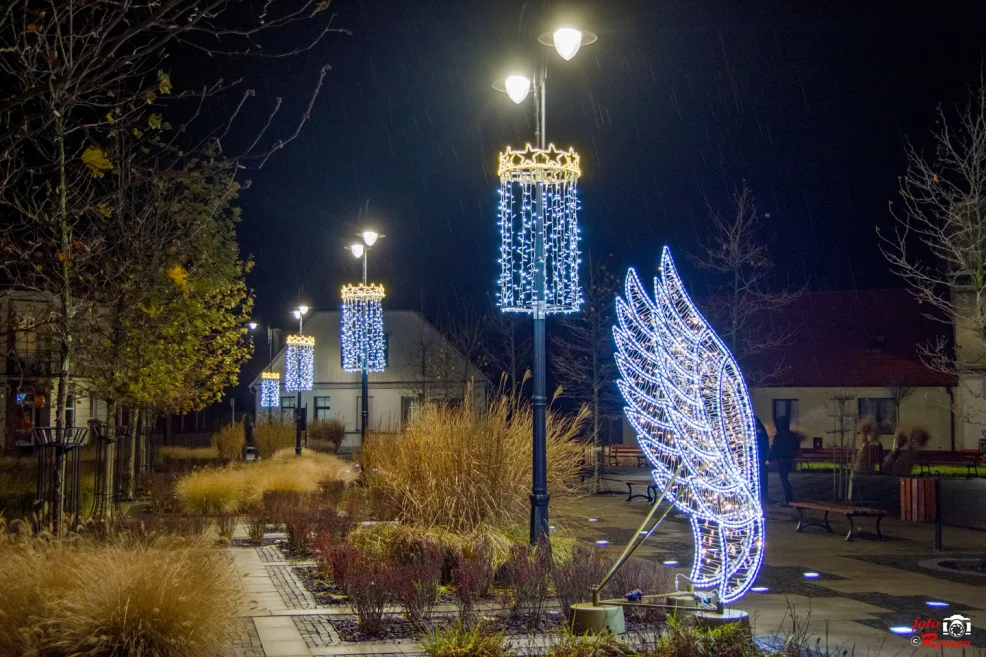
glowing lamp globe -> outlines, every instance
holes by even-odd
[[[617,300],[616,359],[621,377],[617,382],[626,402],[624,411],[650,464],[657,488],[667,490],[668,499],[691,521],[694,543],[694,562],[689,579],[697,590],[714,590],[724,605],[741,598],[753,585],[763,561],[765,526],[759,488],[759,464],[754,417],[749,392],[734,357],[692,303],[675,268],[667,248],[661,258],[661,276],[656,281],[653,299],[644,289],[633,268],[626,275],[625,297]]]
[[[261,378],[261,393],[260,406],[263,408],[275,408],[279,407],[279,400],[280,374],[276,372],[263,371]]]
[[[578,208],[577,183],[581,173],[579,157],[574,150],[562,151],[551,145],[544,150],[527,145],[525,149],[517,151],[509,149],[500,154],[498,172],[500,183],[498,206],[500,235],[500,267],[498,305],[505,312],[534,313],[540,302],[547,314],[577,312],[581,306],[582,294],[579,281],[580,249],[580,232],[577,219]],[[535,290],[535,272],[540,266],[544,272],[544,287]],[[536,253],[536,238],[539,225],[544,234],[543,253]],[[538,189],[543,190],[540,208],[538,202]]]
[[[525,100],[531,89],[531,80],[525,76],[517,75],[510,75],[504,81],[504,86],[507,94],[514,103],[519,104]]]
[[[366,245],[372,247],[375,243],[379,236],[377,232],[368,230],[362,233],[362,238]]]
[[[580,30],[573,28],[560,28],[553,33],[553,42],[557,52],[564,60],[571,60],[578,52],[582,44],[583,34]]]
[[[385,295],[383,286],[375,284],[344,285],[341,296],[343,301],[341,334],[342,360],[343,370],[347,372],[360,372],[364,369],[373,372],[385,371],[385,337],[383,323],[382,301]]]
[[[285,391],[292,392],[309,391],[313,389],[314,375],[314,362],[315,340],[314,336],[298,335],[288,335],[286,340],[285,359]]]

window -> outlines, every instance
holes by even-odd
[[[775,428],[781,425],[786,421],[789,428],[797,428],[799,419],[798,412],[798,399],[775,399],[773,402],[773,420]]]
[[[296,408],[297,400],[296,396],[292,395],[293,396],[282,396],[280,402],[280,411],[282,419],[287,418],[289,419],[294,417],[294,409]]]
[[[889,434],[893,434],[896,428],[896,408],[892,398],[859,398],[858,405],[859,418],[873,417],[879,427],[879,433],[883,435]]]
[[[406,425],[417,420],[420,414],[420,402],[418,397],[401,397],[401,419],[402,425]]]
[[[315,397],[315,420],[326,420],[330,418],[330,412],[331,408],[330,403],[330,397],[325,396],[323,397]]]

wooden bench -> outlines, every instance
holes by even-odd
[[[913,453],[915,464],[919,466],[919,474],[923,473],[932,474],[932,466],[953,465],[964,465],[967,469],[967,477],[978,476],[978,466],[984,465],[982,455],[976,451],[948,451],[926,450],[918,450]]]
[[[620,458],[632,458],[637,460],[637,467],[647,467],[647,461],[642,450],[638,447],[618,445],[610,445],[609,460],[611,466],[618,466]]]
[[[805,469],[804,466],[810,463],[847,463],[852,462],[854,455],[854,449],[848,448],[821,448],[801,449],[795,460],[796,467],[799,471]]]
[[[799,523],[796,531],[801,533],[806,526],[820,526],[825,528],[827,532],[833,533],[828,517],[829,512],[844,514],[849,522],[849,531],[845,540],[850,542],[854,540],[854,536],[857,531],[853,519],[857,517],[876,517],[876,536],[879,541],[887,540],[881,533],[880,522],[887,512],[883,510],[847,504],[832,502],[794,501],[789,503],[790,507],[798,508]],[[824,517],[822,521],[805,521],[803,510],[815,510],[824,512]]]
[[[625,481],[628,489],[628,496],[626,501],[628,502],[635,498],[646,498],[650,504],[656,500],[656,489],[653,480],[642,480],[634,479]],[[639,493],[634,493],[634,487],[644,487],[646,494]],[[654,490],[655,494],[653,496],[651,490]]]

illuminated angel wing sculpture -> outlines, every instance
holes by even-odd
[[[728,604],[740,598],[753,584],[762,563],[765,527],[759,489],[757,447],[753,412],[749,394],[739,369],[730,352],[693,305],[674,266],[669,249],[663,249],[660,278],[655,281],[655,299],[649,297],[632,268],[627,275],[624,299],[617,299],[618,325],[614,327],[616,359],[621,375],[619,386],[626,402],[625,412],[651,465],[656,486],[664,490],[680,464],[681,470],[667,494],[679,511],[688,515],[693,529],[695,554],[690,579],[698,590],[716,589],[721,601]]]

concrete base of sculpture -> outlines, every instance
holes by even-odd
[[[608,631],[614,634],[624,634],[626,630],[623,608],[617,605],[603,605],[595,606],[591,603],[578,603],[570,606],[570,627],[573,634],[598,633]]]
[[[695,617],[697,625],[709,629],[736,623],[749,626],[749,614],[745,611],[733,609],[726,609],[721,613],[717,613],[709,611],[696,612]]]

